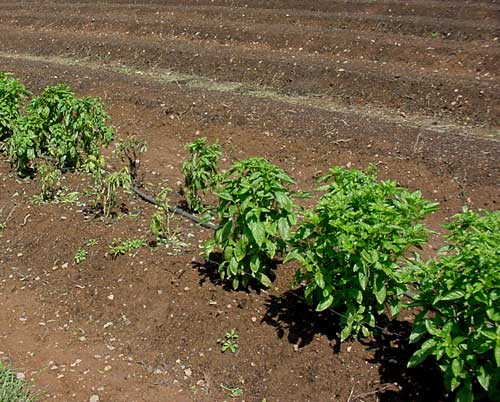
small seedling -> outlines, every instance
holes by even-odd
[[[11,210],[7,216],[4,220],[0,221],[0,232],[6,229],[7,227],[7,223],[10,218],[12,215],[16,207],[14,206]],[[0,211],[0,215],[2,214],[3,210],[3,208],[1,208]]]
[[[221,345],[221,351],[224,352],[228,350],[232,352],[233,353],[235,353],[239,347],[238,341],[239,337],[239,336],[234,328],[230,330],[225,334],[223,339],[219,339],[218,341]]]
[[[101,209],[105,217],[110,217],[114,208],[117,206],[118,190],[121,189],[127,192],[130,190],[131,184],[131,180],[128,168],[124,167],[120,170],[112,173],[106,174],[104,169],[106,164],[103,156],[99,157],[89,156],[84,167],[86,172],[91,175],[93,185],[92,186],[93,193],[95,197],[94,208]]]
[[[150,228],[157,244],[160,244],[172,249],[177,254],[190,245],[186,243],[179,238],[179,232],[171,227],[171,218],[173,214],[169,210],[169,200],[168,196],[172,190],[169,188],[164,188],[157,197],[156,200],[158,204],[155,211],[152,216]]]
[[[77,264],[79,264],[85,261],[88,255],[88,251],[82,248],[79,248],[74,257],[74,262]]]
[[[130,176],[127,168],[122,168],[120,171],[114,172],[106,176],[104,180],[104,192],[102,195],[100,203],[102,205],[104,214],[107,217],[111,215],[112,209],[116,206],[117,200],[117,191],[120,187],[126,191],[130,190],[131,182]]]
[[[153,212],[150,228],[153,235],[157,240],[168,238],[171,233],[170,226],[169,203],[169,199],[168,197],[172,190],[167,187],[162,189],[156,199],[158,205],[154,213]]]
[[[207,138],[200,138],[187,146],[190,154],[190,159],[184,162],[182,169],[184,176],[184,184],[182,188],[182,192],[185,197],[188,208],[194,212],[201,212],[204,208],[203,197],[208,190],[212,189],[218,180],[218,164],[219,160],[222,155],[219,144],[207,145]]]
[[[123,255],[127,254],[132,257],[136,255],[138,249],[139,249],[147,244],[144,239],[128,239],[126,240],[114,239],[110,246],[109,245],[110,250],[109,254],[115,259],[118,255]]]
[[[234,388],[228,387],[223,384],[220,384],[221,388],[228,393],[230,397],[234,398],[242,396],[243,392],[241,389],[242,388],[236,387]]]
[[[65,193],[61,190],[57,195],[57,202],[63,204],[77,204],[79,200],[79,193],[75,191],[71,192]]]
[[[97,245],[98,243],[96,239],[89,239],[85,244],[86,247],[91,247]]]
[[[38,165],[37,174],[39,177],[41,190],[40,197],[41,201],[46,202],[52,201],[56,199],[59,189],[60,191],[61,184],[60,182],[62,174],[61,170],[52,164],[43,162]]]
[[[90,239],[84,243],[83,247],[79,248],[76,253],[74,257],[74,263],[79,264],[85,261],[88,256],[89,252],[85,248],[91,247],[97,245],[97,240],[93,239]]]
[[[141,184],[142,179],[138,178],[138,171],[140,167],[141,159],[142,155],[147,151],[147,145],[144,140],[139,139],[136,137],[131,137],[124,139],[120,139],[114,151],[114,156],[119,155],[122,161],[128,161],[129,169],[130,176],[133,183],[137,184]]]

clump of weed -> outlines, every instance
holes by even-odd
[[[83,248],[79,248],[76,253],[74,257],[74,262],[77,264],[79,264],[83,262],[87,259],[88,255],[89,254],[87,250]]]
[[[22,379],[18,378],[17,374],[12,370],[8,368],[0,361],[0,402],[37,402],[39,399],[28,384]]]
[[[147,245],[146,240],[138,238],[140,239],[128,239],[124,240],[118,239],[113,240],[109,247],[109,253],[113,259],[120,255],[124,255],[127,254],[132,257],[136,256],[138,249]]]
[[[241,388],[237,387],[230,387],[223,385],[225,384],[220,384],[221,388],[232,398],[236,398],[242,396],[243,394],[243,392]]]
[[[160,193],[156,199],[158,205],[157,206],[152,216],[150,226],[151,232],[154,237],[157,244],[165,245],[167,248],[171,248],[176,254],[182,252],[180,251],[190,246],[186,243],[179,238],[179,232],[171,227],[171,219],[173,214],[169,209],[169,200],[168,195],[173,191],[169,188],[164,188]]]
[[[239,347],[238,341],[239,337],[238,332],[237,334],[236,329],[232,328],[234,329],[231,329],[225,333],[224,338],[220,339],[218,339],[218,343],[222,344],[221,345],[221,352],[225,352],[229,350],[230,352],[235,353]]]

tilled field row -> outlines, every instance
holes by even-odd
[[[499,140],[471,136],[453,129],[442,132],[431,129],[416,128],[352,112],[336,112],[318,108],[244,96],[230,92],[211,92],[202,88],[194,89],[179,83],[164,83],[154,78],[117,72],[110,69],[97,66],[89,67],[26,58],[5,57],[0,54],[0,69],[14,72],[25,81],[27,86],[36,91],[62,80],[80,92],[103,96],[109,109],[116,101],[125,100],[154,109],[175,119],[180,118],[185,125],[197,127],[215,126],[236,127],[263,132],[276,132],[285,136],[310,139],[311,143],[324,149],[325,155],[338,149],[357,154],[368,153],[378,159],[383,155],[385,160],[404,161],[411,160],[425,165],[435,176],[446,175],[462,178],[464,185],[498,185],[498,158],[500,154],[500,144]],[[470,163],[475,168],[471,171],[463,169]]]
[[[76,7],[81,10],[94,10],[98,7],[115,9],[126,7],[137,12],[149,9],[157,11],[166,11],[181,10],[187,7],[192,10],[204,12],[209,5],[209,9],[221,13],[238,16],[243,12],[249,16],[258,16],[262,18],[282,18],[283,10],[292,17],[312,16],[322,14],[325,19],[329,14],[347,13],[373,15],[434,17],[438,14],[444,18],[498,22],[500,6],[495,0],[489,1],[428,1],[424,0],[402,1],[390,0],[386,1],[354,0],[317,0],[310,2],[299,0],[254,0],[250,3],[246,0],[183,0],[181,6],[179,0],[142,1],[138,4],[131,4],[126,1],[113,1],[114,5],[107,2],[90,3],[68,0],[57,3],[60,8]],[[4,8],[17,9],[17,3],[5,3]]]
[[[444,70],[457,75],[467,74],[476,76],[485,74],[498,75],[500,70],[500,44],[493,40],[485,43],[477,41],[473,42],[409,37],[402,35],[326,28],[319,25],[302,25],[302,23],[287,23],[282,21],[242,23],[190,12],[160,14],[152,11],[138,15],[126,9],[113,8],[97,13],[95,9],[84,13],[73,10],[29,10],[10,12],[6,10],[0,11],[0,22],[5,30],[10,28],[51,29],[107,33],[108,34],[122,33],[155,39],[173,39],[177,38],[193,40],[197,42],[211,41],[217,44],[246,46],[252,48],[264,48],[289,52],[321,54],[337,58],[356,60],[362,62],[371,61],[404,64],[432,70]],[[418,60],[412,61],[416,56]]]
[[[91,34],[83,31],[78,33],[46,31],[41,32],[10,29],[2,32],[0,50],[52,56],[69,56],[80,59],[84,58],[101,62],[113,61],[137,68],[159,67],[163,69],[170,69],[174,72],[212,78],[221,81],[233,81],[247,84],[254,90],[270,88],[285,94],[316,95],[326,96],[345,105],[355,105],[381,107],[402,113],[423,114],[444,121],[453,121],[465,124],[481,124],[496,127],[500,125],[500,86],[496,80],[463,79],[442,74],[430,74],[394,66],[347,62],[312,55],[290,54],[260,50],[249,51],[240,48],[177,40],[148,40],[130,35],[113,35]]]
[[[73,14],[81,17],[87,15],[95,17],[105,14],[119,18],[124,15],[139,23],[139,19],[153,15],[157,17],[156,21],[163,30],[174,21],[185,20],[194,29],[201,31],[205,29],[207,20],[215,27],[222,24],[222,28],[218,33],[219,37],[228,36],[239,27],[258,24],[271,25],[291,25],[318,31],[352,30],[415,36],[432,39],[436,38],[462,40],[497,40],[500,35],[500,7],[483,9],[477,19],[473,19],[474,11],[465,9],[463,19],[459,18],[454,7],[434,10],[430,16],[389,14],[380,13],[337,11],[332,13],[296,11],[282,11],[265,9],[206,6],[189,7],[185,6],[124,6],[114,5],[108,8],[97,5],[72,6],[47,3],[23,5],[8,5],[2,6],[3,14],[18,20],[22,25],[30,22],[30,15],[40,16],[46,14],[47,22],[51,22],[50,16],[59,15],[69,17]],[[442,16],[448,15],[447,10],[454,18]],[[472,17],[466,14],[471,11]]]

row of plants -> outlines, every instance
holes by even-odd
[[[294,203],[295,194],[286,187],[294,182],[283,170],[258,157],[237,162],[218,179],[213,191],[219,199],[215,210],[220,225],[214,236],[205,246],[207,258],[215,249],[221,252],[223,261],[219,266],[220,278],[232,280],[234,287],[247,286],[250,279],[269,287],[276,256],[284,257],[284,263],[294,259],[301,265],[296,271],[293,286],[303,288],[305,300],[320,312],[331,307],[341,312],[341,341],[351,337],[370,336],[382,316],[396,317],[402,308],[420,308],[409,341],[419,346],[407,365],[416,367],[430,356],[434,357],[443,373],[446,388],[455,394],[456,401],[499,400],[500,374],[500,211],[464,212],[455,216],[450,224],[446,225],[448,245],[440,250],[437,257],[424,262],[415,251],[425,245],[431,232],[422,223],[428,214],[437,210],[437,204],[425,200],[419,192],[411,192],[390,180],[378,181],[374,167],[365,172],[341,167],[332,168],[320,181],[323,185],[316,189],[323,194],[312,210],[305,210]],[[418,291],[412,302],[405,302],[410,289]]]
[[[255,157],[236,162],[225,171],[218,169],[222,153],[218,144],[209,145],[202,137],[188,146],[190,157],[183,165],[184,183],[182,190],[187,208],[217,222],[213,238],[205,244],[205,258],[215,260],[214,253],[219,254],[218,270],[222,280],[231,282],[235,289],[250,286],[271,287],[277,263],[294,261],[298,265],[292,286],[303,290],[305,300],[319,311],[334,309],[341,314],[341,340],[370,336],[383,317],[395,318],[402,308],[420,308],[409,341],[419,346],[407,365],[413,368],[432,355],[444,374],[444,384],[458,402],[486,399],[499,400],[500,386],[500,211],[468,212],[456,215],[446,228],[448,245],[434,258],[423,262],[416,251],[425,245],[431,232],[423,223],[427,215],[437,210],[438,205],[423,198],[420,192],[412,192],[391,180],[379,181],[374,167],[365,171],[335,167],[320,179],[319,198],[312,210],[301,207],[299,200],[312,195],[291,191],[294,181],[284,170],[264,159]],[[111,143],[113,131],[106,124],[108,119],[98,98],[76,98],[68,88],[61,85],[50,87],[23,107],[27,92],[19,82],[4,74],[0,78],[0,134],[11,162],[23,174],[37,171],[47,177],[48,173],[40,170],[41,162],[48,163],[60,170],[83,169],[91,175],[97,204],[108,217],[115,206],[117,188],[129,189],[138,180],[137,170],[146,145],[136,140],[125,144],[122,140],[117,148],[129,166],[113,173],[106,172],[101,148]],[[169,188],[160,192],[151,225],[152,233],[158,238],[169,239]],[[406,302],[409,289],[417,290],[412,302]],[[215,206],[208,205],[207,199],[215,199]]]

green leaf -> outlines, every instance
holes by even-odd
[[[492,329],[480,329],[480,332],[484,337],[494,341],[498,339],[498,336],[496,331]]]
[[[451,377],[449,387],[451,392],[454,392],[462,383],[460,378],[455,377]],[[449,365],[446,369],[445,373],[448,373],[450,368]],[[440,368],[443,370],[443,367]]]
[[[264,225],[266,232],[266,233],[272,237],[276,237],[277,234],[276,229],[276,225],[275,223],[265,222]]]
[[[462,377],[463,371],[463,362],[458,358],[454,358],[451,365],[452,372],[455,377]]]
[[[363,291],[366,290],[369,280],[368,276],[365,274],[363,270],[360,270],[358,274],[358,279],[360,286]]]
[[[494,354],[497,367],[499,367],[500,369],[500,346],[498,343],[494,350]]]
[[[220,231],[220,243],[222,244],[226,243],[229,238],[232,228],[232,226],[233,224],[231,220],[228,220],[224,225]]]
[[[241,261],[245,258],[247,252],[246,248],[242,239],[241,239],[235,244],[234,255],[239,263]]]
[[[464,297],[465,293],[464,292],[459,290],[455,290],[455,291],[448,292],[441,296],[437,296],[439,297],[435,300],[445,301],[456,300]]]
[[[327,297],[317,305],[316,310],[316,311],[320,312],[325,310],[329,308],[333,302],[333,300],[334,300],[332,295],[330,295]]]
[[[325,287],[325,283],[323,275],[319,269],[315,274],[315,280],[319,288],[324,289]]]
[[[278,221],[278,230],[279,234],[282,239],[287,240],[289,237],[289,233],[290,227],[287,219],[282,217]]]
[[[303,261],[303,259],[301,255],[299,254],[299,250],[297,249],[293,249],[293,250],[289,252],[283,262],[283,264],[285,264],[295,259],[301,261]]]
[[[409,340],[411,344],[418,342],[427,332],[426,327],[424,324],[420,323],[418,324],[413,326],[412,331],[410,335]]]
[[[255,222],[248,225],[254,238],[258,246],[261,247],[263,244],[265,240],[266,235],[265,226],[260,222]]]
[[[253,254],[250,260],[250,266],[251,270],[253,273],[257,273],[259,271],[260,267],[260,260],[258,256]]]
[[[375,279],[375,294],[377,301],[379,304],[383,304],[386,298],[386,289],[383,278],[380,276],[376,276]]]
[[[291,211],[292,207],[292,204],[289,197],[283,192],[275,192],[275,197],[279,205],[284,209],[288,211]]]
[[[255,277],[259,280],[261,284],[268,288],[272,286],[272,283],[268,276],[262,273],[258,275]]]
[[[349,338],[352,332],[352,327],[350,326],[346,326],[342,329],[341,334],[341,342],[342,342]]]
[[[370,252],[366,250],[362,249],[364,250],[361,250],[361,258],[369,264],[373,263],[372,262],[372,256]]]
[[[232,246],[226,246],[226,247],[223,252],[223,254],[224,260],[229,261],[233,258],[234,251],[234,247]]]
[[[425,319],[424,322],[425,327],[428,333],[434,336],[438,336],[440,333],[440,332],[436,327],[433,322],[429,319]]]
[[[431,339],[423,343],[422,347],[413,354],[408,363],[407,366],[409,368],[415,367],[422,363],[427,357],[433,353],[435,346],[436,345],[435,340]]]
[[[492,378],[491,374],[487,372],[487,370],[483,367],[485,366],[481,366],[478,371],[477,373],[477,377],[478,381],[483,388],[487,391],[490,390],[490,386]]]
[[[238,260],[237,262],[236,258],[233,257],[230,259],[229,266],[229,270],[233,275],[237,275],[238,273]]]
[[[486,313],[487,315],[490,320],[497,321],[497,322],[500,321],[500,311],[496,311],[498,310],[494,308],[491,308],[486,311]]]
[[[243,276],[241,279],[241,284],[245,289],[248,286],[249,276]]]
[[[315,282],[313,282],[306,285],[304,292],[304,296],[308,304],[312,304],[313,303],[314,291],[316,290],[317,286]]]
[[[277,247],[275,243],[271,241],[267,240],[266,243],[267,253],[268,255],[271,259],[275,257],[277,249]]]

